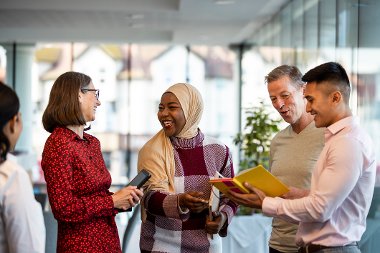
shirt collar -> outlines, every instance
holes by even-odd
[[[63,134],[72,140],[87,141],[89,141],[89,137],[90,135],[84,132],[83,135],[83,139],[80,138],[76,133],[69,129],[65,127],[56,127],[59,128],[61,132],[62,131]]]
[[[335,135],[343,129],[351,125],[358,124],[358,118],[353,116],[349,116],[349,117],[344,118],[327,127],[325,131],[325,134],[326,138],[330,136]]]

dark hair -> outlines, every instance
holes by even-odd
[[[348,103],[350,98],[350,94],[351,88],[348,76],[345,70],[339,63],[333,62],[327,62],[316,67],[308,71],[302,78],[303,81],[308,82],[316,82],[317,85],[322,83],[326,84],[333,85],[340,91],[345,99],[345,103],[349,104]]]
[[[78,72],[74,72],[67,72],[59,76],[54,83],[51,90],[48,104],[43,114],[42,121],[45,130],[51,133],[56,127],[61,126],[63,127],[69,125],[85,125],[86,123],[85,119],[81,111],[78,96],[79,90],[85,88],[91,83],[91,78],[84,74]]]
[[[3,132],[3,128],[19,111],[20,107],[20,103],[17,94],[9,87],[5,84],[0,81],[0,163],[6,160],[6,156],[9,151],[10,147],[10,143],[7,137]]]
[[[298,68],[294,66],[286,65],[282,65],[278,67],[277,67],[271,71],[268,75],[265,76],[265,83],[268,84],[271,82],[276,81],[281,78],[285,76],[289,77],[293,86],[297,88],[301,88],[304,84],[302,80],[302,74]]]

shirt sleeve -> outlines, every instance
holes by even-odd
[[[112,192],[111,194],[107,189],[101,190],[95,189],[92,193],[86,194],[82,194],[74,185],[79,183],[74,181],[73,170],[75,169],[73,166],[73,159],[74,155],[71,152],[69,145],[62,145],[58,147],[53,145],[48,144],[45,148],[42,161],[42,165],[47,186],[49,201],[54,215],[57,220],[68,222],[81,222],[90,220],[96,217],[102,217],[115,215],[118,211],[113,208]]]
[[[45,253],[45,228],[41,205],[34,199],[33,190],[28,174],[22,170],[18,170],[10,175],[3,197],[3,217],[5,225],[5,231],[9,246],[10,252],[27,253]]]
[[[263,202],[263,212],[269,215],[287,220],[307,222],[323,222],[331,218],[333,211],[340,206],[354,188],[362,172],[361,170],[363,162],[361,143],[352,138],[341,138],[334,141],[334,145],[330,145],[329,149],[325,150],[326,154],[326,161],[318,161],[317,166],[317,171],[314,171],[312,179],[315,185],[312,188],[309,196],[300,199],[290,200],[286,200],[279,198],[272,198],[266,197]]]

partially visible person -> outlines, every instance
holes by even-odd
[[[299,198],[307,195],[309,191],[311,175],[313,169],[324,144],[324,128],[316,128],[312,115],[306,112],[306,106],[307,102],[304,96],[305,84],[302,80],[302,74],[296,66],[282,65],[272,70],[265,78],[269,95],[273,106],[279,113],[284,120],[290,125],[276,134],[271,142],[270,151],[270,172],[291,188],[290,192],[283,196],[286,198]],[[291,223],[275,217],[272,222],[272,230],[269,242],[269,253],[296,253],[298,250],[295,240],[296,233],[298,228],[297,224]]]
[[[34,199],[33,189],[30,178],[27,172],[16,163],[16,158],[8,152],[13,151],[22,131],[23,126],[21,114],[19,111],[20,105],[17,95],[10,87],[0,82],[0,252],[23,253],[45,253],[45,241],[46,233],[41,205]]]
[[[204,134],[198,127],[203,111],[203,100],[198,90],[190,84],[177,83],[166,90],[161,97],[157,115],[162,128],[154,137],[147,142],[139,152],[138,161],[138,170],[147,169],[152,175],[144,190],[140,244],[141,252],[166,252],[170,253],[185,252],[203,253],[208,252],[221,252],[222,243],[220,236],[226,236],[228,226],[237,209],[237,205],[223,196],[221,196],[217,209],[209,219],[208,204],[209,197],[213,194],[209,179],[219,173],[226,177],[233,177],[234,173],[231,154],[227,146],[215,139]],[[220,196],[214,196],[215,199]]]
[[[109,191],[111,184],[111,176],[104,163],[99,142],[97,138],[85,132],[86,123],[95,120],[96,109],[101,104],[99,100],[99,90],[95,88],[90,77],[84,74],[76,72],[66,72],[58,77],[51,89],[49,101],[42,118],[44,128],[51,133],[45,144],[41,163],[47,186],[48,196],[52,211],[58,223],[57,253],[65,252],[114,253],[121,253],[121,247],[115,219],[118,209],[126,210],[131,207],[135,206],[143,195],[142,191],[133,186],[126,187],[114,193]]]
[[[366,219],[371,204],[374,188],[376,168],[375,153],[371,139],[359,125],[357,118],[353,117],[349,104],[350,92],[351,88],[347,74],[343,67],[339,64],[334,62],[329,62],[318,66],[306,73],[302,79],[307,83],[304,96],[307,100],[306,111],[314,116],[315,127],[326,127],[325,134],[325,145],[319,157],[312,174],[310,193],[305,197],[297,199],[288,199],[267,197],[263,192],[246,183],[245,186],[250,189],[250,194],[237,194],[233,192],[227,192],[230,198],[240,204],[262,209],[265,215],[276,217],[299,223],[296,240],[300,253],[359,253],[360,250],[357,243],[366,229]]]

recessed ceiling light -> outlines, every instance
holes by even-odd
[[[222,5],[233,4],[235,3],[235,0],[214,0],[214,4]]]
[[[145,18],[144,17],[144,15],[142,14],[130,14],[126,15],[126,17],[127,19],[131,19],[136,20]]]

